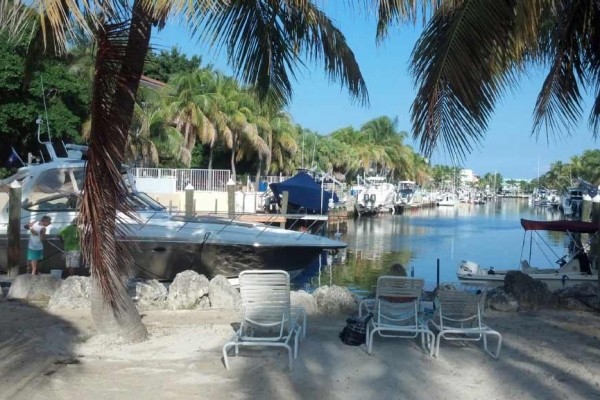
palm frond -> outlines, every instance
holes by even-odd
[[[515,82],[514,39],[511,35],[514,18],[514,10],[510,2],[490,0],[466,0],[438,9],[417,43],[413,51],[411,72],[418,85],[417,95],[411,107],[411,117],[414,128],[414,138],[420,141],[420,150],[429,157],[439,141],[453,158],[461,158],[472,149],[473,144],[479,143],[483,136],[496,101],[510,83]]]
[[[547,52],[551,54],[550,65],[550,70],[544,82],[535,106],[533,132],[537,137],[544,127],[547,135],[561,133],[570,134],[582,114],[582,96],[579,88],[578,81],[585,85],[585,57],[589,43],[586,31],[586,26],[595,7],[591,2],[579,1],[563,2],[560,9],[556,15],[557,22],[550,32]]]
[[[375,5],[378,18],[376,36],[378,41],[385,39],[388,35],[388,28],[393,25],[397,24],[401,24],[405,22],[415,22],[420,14],[424,25],[430,13],[434,12],[440,5],[443,0],[377,0]]]
[[[0,0],[0,34],[3,34],[10,43],[17,43],[23,40],[28,40],[27,37],[31,35],[34,24],[34,11],[20,1],[10,0]]]
[[[352,97],[365,105],[368,101],[367,89],[354,55],[348,46],[343,35],[326,15],[316,8],[311,1],[301,0],[275,1],[261,0],[241,0],[229,2],[223,2],[219,8],[210,9],[201,17],[203,29],[199,37],[208,39],[217,49],[225,43],[230,63],[237,69],[237,76],[243,83],[255,87],[260,99],[264,100],[271,96],[283,103],[288,103],[292,94],[291,79],[299,67],[304,66],[298,57],[303,51],[313,62],[323,62],[327,75],[347,87]]]

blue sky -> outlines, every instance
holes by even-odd
[[[378,46],[375,42],[375,18],[365,15],[354,16],[338,1],[325,2],[325,10],[344,34],[358,61],[369,91],[370,104],[368,108],[353,104],[349,95],[338,83],[329,81],[320,65],[309,64],[297,74],[297,80],[294,84],[294,96],[288,110],[296,123],[322,134],[327,134],[341,127],[352,126],[357,128],[369,120],[381,116],[398,117],[399,129],[409,133],[408,144],[418,148],[411,138],[410,107],[414,97],[414,84],[408,70],[408,63],[411,51],[420,33],[420,28],[407,26],[391,29],[388,39]],[[562,139],[550,138],[549,143],[543,135],[537,141],[531,134],[533,107],[544,76],[540,71],[530,71],[529,76],[522,78],[519,86],[512,89],[497,105],[484,139],[462,163],[462,167],[472,169],[478,174],[497,171],[507,178],[535,178],[537,174],[546,172],[553,161],[568,162],[571,156],[580,155],[584,150],[598,148],[587,126],[587,117],[592,104],[591,100],[585,105],[583,121],[574,130],[574,136]],[[152,43],[157,48],[169,48],[175,45],[188,55],[200,54],[205,64],[213,63],[216,68],[233,75],[223,56],[189,38],[186,31],[171,23],[163,31],[154,34]],[[432,164],[451,164],[450,158],[438,150],[431,159]]]

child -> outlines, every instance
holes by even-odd
[[[43,241],[45,238],[47,232],[47,228],[51,223],[51,218],[48,216],[44,216],[40,221],[30,224],[25,225],[25,228],[30,230],[30,236],[28,244],[27,259],[31,268],[31,274],[33,275],[37,274],[38,261],[43,259]]]
[[[63,242],[63,248],[65,252],[65,257],[67,273],[68,276],[72,276],[76,269],[80,268],[80,260],[81,256],[80,249],[79,233],[77,225],[78,220],[75,217],[70,225],[60,230],[59,235]]]

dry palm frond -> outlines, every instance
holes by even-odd
[[[25,39],[31,35],[34,24],[34,11],[19,1],[9,0],[0,0],[0,34],[2,34],[12,43],[17,43]]]
[[[117,316],[123,312],[124,301],[122,292],[117,289],[123,270],[131,261],[129,254],[122,246],[123,241],[117,241],[116,236],[123,237],[127,235],[122,225],[117,225],[116,220],[118,210],[127,213],[127,189],[121,175],[120,170],[128,132],[121,131],[123,115],[114,112],[116,105],[114,101],[116,87],[122,83],[120,79],[120,61],[124,59],[126,51],[128,24],[106,25],[105,29],[98,32],[98,48],[95,80],[91,108],[92,113],[91,138],[82,202],[80,221],[85,228],[82,233],[82,252],[91,270],[92,277],[98,282],[105,300]]]

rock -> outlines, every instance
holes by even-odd
[[[588,310],[592,309],[596,310],[600,310],[600,289],[597,284],[585,283],[557,290],[553,294],[553,298],[554,302],[557,307],[565,308],[575,310]]]
[[[290,294],[291,306],[302,307],[305,311],[307,315],[313,315],[318,313],[319,309],[315,297],[304,291],[300,290],[301,291],[292,291]]]
[[[167,299],[169,309],[176,310],[206,308],[210,305],[207,297],[204,299],[202,298],[208,295],[209,287],[209,282],[206,277],[191,270],[187,270],[177,274],[175,278],[169,287]]]
[[[519,271],[509,271],[506,275],[504,282],[504,290],[508,295],[512,295],[519,305],[519,311],[528,310],[536,310],[545,305],[549,305],[549,301],[551,298],[551,293],[545,283],[531,278],[530,276]]]
[[[486,297],[486,308],[488,308],[496,311],[509,312],[517,312],[519,304],[516,299],[512,296],[506,293],[503,288],[495,288],[487,292]]]
[[[329,314],[348,314],[356,312],[358,304],[356,297],[347,289],[334,285],[330,287],[326,286],[320,287],[314,291],[313,296],[315,299],[320,313]]]
[[[217,275],[210,281],[208,291],[211,308],[217,308],[233,310],[239,310],[241,306],[241,298],[240,294],[230,283],[227,278],[221,275]]]
[[[17,276],[12,283],[7,295],[7,299],[15,299],[33,301],[48,301],[56,290],[60,287],[62,281],[54,276],[47,274],[37,275],[23,274]]]
[[[55,291],[50,299],[48,306],[49,310],[59,310],[63,309],[76,310],[91,309],[91,280],[89,277],[79,276],[71,276],[64,280],[61,286]]]
[[[141,281],[136,282],[135,290],[136,296],[136,307],[140,310],[165,309],[166,303],[168,292],[165,286],[156,279],[151,279],[153,280]]]

